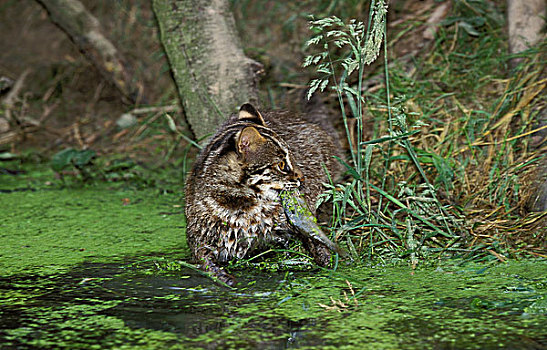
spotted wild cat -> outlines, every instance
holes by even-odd
[[[226,263],[232,259],[252,256],[274,245],[285,245],[291,237],[299,237],[318,265],[327,266],[330,260],[330,252],[325,246],[307,237],[303,237],[290,227],[280,202],[280,190],[298,188],[313,212],[319,194],[323,191],[323,183],[328,181],[322,164],[332,173],[336,172],[338,165],[332,156],[336,154],[335,136],[322,128],[315,115],[307,114],[300,115],[286,111],[273,111],[262,114],[249,104],[244,104],[237,115],[231,116],[219,129],[199,155],[187,180],[186,191],[187,238],[194,257],[202,266],[228,284],[234,283],[233,278],[217,265]]]

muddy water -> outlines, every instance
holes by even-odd
[[[125,346],[129,347],[162,348],[173,346],[177,348],[231,346],[241,347],[254,346],[270,348],[282,348],[295,341],[277,336],[298,332],[300,324],[281,316],[263,316],[253,320],[248,313],[240,321],[238,309],[270,300],[278,279],[255,281],[251,287],[230,291],[215,285],[205,278],[191,270],[174,273],[153,273],[157,267],[145,263],[137,266],[129,265],[84,264],[65,274],[51,276],[11,276],[0,281],[0,292],[2,296],[0,331],[1,347],[84,348],[107,348]],[[240,332],[250,326],[247,335],[239,334],[238,339],[233,338],[234,331]],[[224,332],[226,337],[220,336]]]
[[[412,273],[408,267],[351,267],[335,273],[313,271],[303,272],[270,272],[251,269],[235,271],[239,278],[239,287],[231,290],[216,285],[202,276],[177,264],[176,260],[148,257],[140,263],[119,264],[85,263],[61,274],[32,275],[20,274],[0,279],[0,342],[3,348],[240,348],[275,349],[317,347],[324,348],[416,349],[431,348],[506,348],[541,349],[547,346],[546,266],[544,262],[523,262],[491,267],[449,264],[444,267],[420,268]]]
[[[282,349],[286,348],[409,349],[486,349],[490,348],[547,349],[547,264],[545,260],[476,263],[454,260],[422,262],[415,271],[404,264],[341,265],[336,271],[262,265],[233,271],[239,282],[237,289],[226,289],[185,267],[189,252],[185,244],[181,191],[172,185],[99,184],[82,186],[49,184],[52,174],[0,179],[0,348],[65,348],[69,349],[142,348],[185,348]]]

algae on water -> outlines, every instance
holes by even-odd
[[[0,275],[5,276],[17,273],[46,273],[64,270],[87,261],[121,261],[127,256],[142,255],[161,252],[166,253],[178,252],[185,254],[187,248],[184,235],[185,225],[182,204],[182,196],[175,191],[161,193],[157,187],[137,188],[121,183],[96,183],[74,187],[52,184],[44,185],[53,179],[52,175],[38,184],[26,181],[26,175],[19,184],[7,181],[0,183],[0,188],[5,193],[0,193],[1,203],[0,239],[2,243],[0,250]]]
[[[33,179],[31,168],[28,173],[0,180],[1,200],[0,245],[0,345],[15,348],[201,348],[208,347],[245,349],[294,347],[332,349],[421,349],[429,347],[446,348],[541,348],[547,345],[545,301],[547,293],[547,263],[544,259],[481,264],[455,260],[424,262],[414,269],[404,264],[338,265],[336,270],[295,271],[288,268],[278,272],[258,269],[232,269],[240,285],[234,290],[223,288],[178,262],[189,258],[184,235],[183,200],[176,184],[135,186],[131,183],[95,183],[79,186],[55,183],[51,172],[40,169]],[[285,199],[287,215],[293,215],[292,223],[312,235],[315,221],[297,194]]]

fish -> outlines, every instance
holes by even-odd
[[[340,248],[337,244],[330,240],[317,223],[317,219],[313,214],[304,198],[297,188],[296,189],[281,190],[280,196],[281,202],[284,212],[291,227],[297,231],[302,235],[311,239],[320,244],[324,245],[330,250],[337,253],[344,258],[348,254]]]

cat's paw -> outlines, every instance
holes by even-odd
[[[221,282],[219,283],[230,287],[234,287],[237,283],[236,279],[233,275],[229,274],[226,270],[218,266],[208,259],[206,259],[204,264],[200,266],[201,269],[208,273],[211,278],[216,281]]]
[[[331,251],[326,246],[313,242],[315,243],[308,247],[308,249],[313,257],[316,264],[322,267],[327,267],[330,265],[331,259]]]

